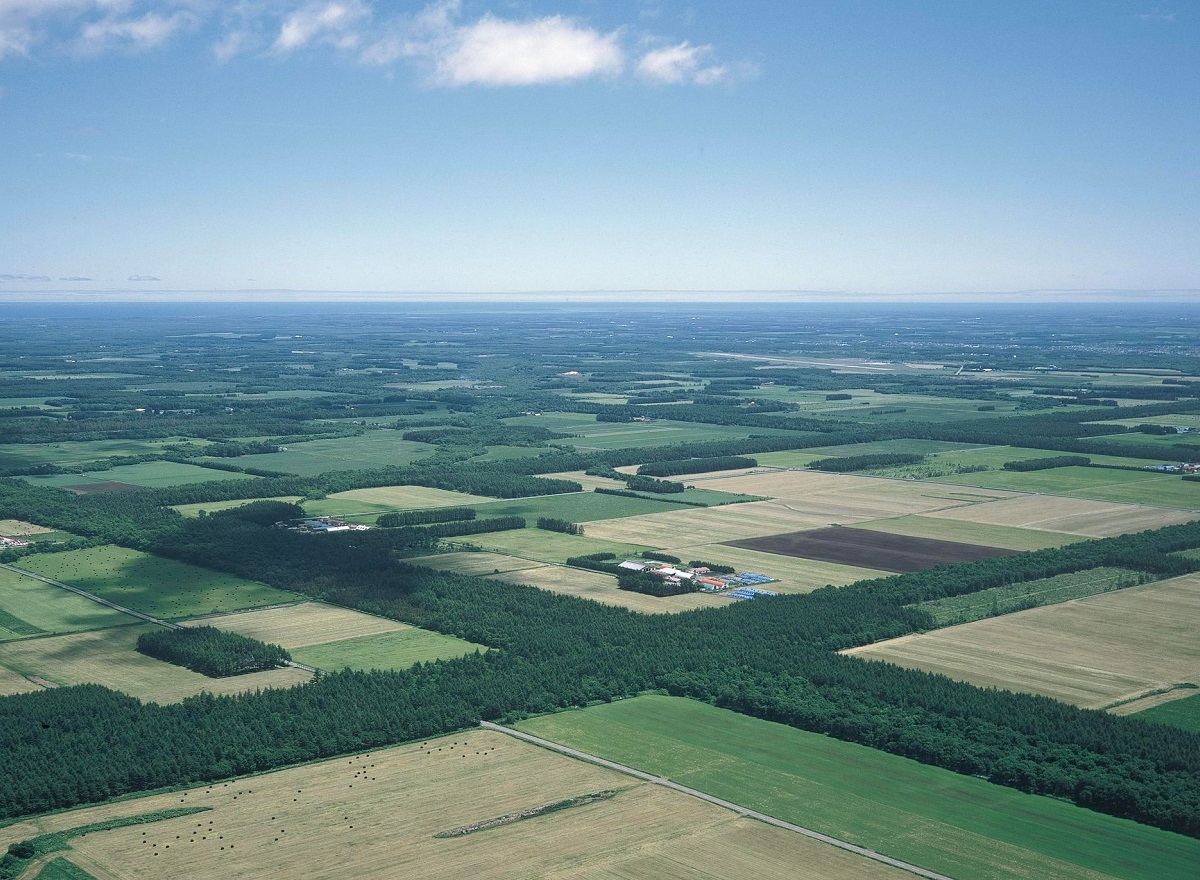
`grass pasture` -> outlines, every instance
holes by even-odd
[[[429,444],[403,440],[399,431],[388,429],[368,430],[360,435],[287,444],[286,451],[242,456],[224,461],[242,466],[305,476],[315,476],[324,472],[406,465],[433,454],[437,448]]]
[[[396,630],[306,646],[291,651],[294,660],[323,670],[336,671],[346,668],[361,670],[379,669],[384,670],[407,669],[416,663],[460,657],[474,652],[487,650],[486,646],[479,645],[447,635],[411,626],[405,626]]]
[[[608,495],[591,492],[570,493],[491,502],[475,506],[480,518],[515,515],[524,517],[532,524],[540,517],[559,518],[579,523],[584,523],[677,510],[683,506],[647,497],[632,497]]]
[[[131,456],[160,453],[164,446],[179,442],[179,438],[161,440],[138,440],[134,439],[75,441],[66,441],[30,444],[10,443],[0,445],[0,469],[26,468],[44,464],[53,464],[62,467],[72,467],[114,457]]]
[[[594,415],[586,414],[548,412],[538,416],[523,416],[505,419],[506,424],[542,427],[555,431],[576,435],[567,439],[553,441],[555,445],[570,446],[582,452],[661,446],[684,443],[747,438],[753,434],[768,435],[793,435],[794,432],[771,428],[756,428],[673,421],[669,419],[669,406],[663,406],[663,418],[648,422],[613,423],[596,421]]]
[[[171,703],[205,691],[216,694],[240,693],[268,687],[289,687],[309,681],[310,674],[294,668],[282,668],[223,678],[210,678],[182,667],[151,658],[136,652],[137,635],[155,627],[151,625],[138,625],[50,637],[0,643],[0,664],[24,676],[31,676],[60,686],[94,683],[149,701]]]
[[[237,780],[41,817],[0,830],[0,845],[88,822],[180,805],[212,808],[205,813],[87,835],[73,840],[69,859],[97,877],[144,880],[183,875],[193,880],[222,880],[229,877],[303,877],[307,880],[400,876],[439,880],[591,877],[600,880],[652,877],[662,880],[743,880],[902,880],[907,874],[788,831],[768,826],[668,789],[544,750],[498,733],[476,730]],[[434,834],[533,807],[605,790],[616,790],[616,797],[459,837],[438,839]]]
[[[57,634],[133,624],[136,619],[70,592],[7,569],[0,569],[0,641],[46,634]]]
[[[968,507],[926,512],[927,517],[1077,535],[1085,537],[1109,537],[1186,522],[1196,518],[1196,514],[1172,509],[1057,496],[1019,495]]]
[[[792,822],[839,837],[961,880],[1010,880],[1019,876],[1041,880],[1191,880],[1200,861],[1200,841],[1082,809],[1058,800],[1031,795],[882,752],[681,698],[647,696],[531,719],[517,725],[524,731],[641,769]]]
[[[1170,701],[1138,713],[1137,717],[1150,722],[1171,726],[1200,734],[1200,696],[1193,691],[1190,696],[1180,699]]]
[[[205,502],[171,506],[183,516],[191,518],[198,517],[201,511],[209,513],[240,507],[252,503],[257,500],[266,500],[293,503],[300,501],[300,496],[277,496],[263,499],[241,499],[226,501]]]
[[[391,511],[443,507],[470,507],[480,503],[492,502],[496,499],[433,488],[410,486],[390,486],[385,487],[351,490],[330,495],[324,499],[308,501],[303,504],[306,513],[313,516],[368,517]]]
[[[1200,614],[1200,575],[1189,575],[901,638],[853,649],[847,653],[941,674],[982,686],[1037,693],[1087,708],[1102,708],[1182,682],[1200,682],[1200,645],[1195,638],[1195,622]]]
[[[568,557],[604,552],[612,552],[618,556],[632,558],[644,550],[658,549],[653,544],[611,540],[590,535],[574,536],[533,528],[521,529],[467,536],[464,541],[490,552],[545,563],[563,564]],[[598,533],[605,524],[590,524],[585,530],[590,533],[594,530]]]
[[[0,536],[27,538],[33,536],[53,533],[52,529],[13,519],[0,519]]]
[[[100,484],[119,483],[138,487],[163,488],[202,482],[258,479],[246,474],[211,469],[192,464],[166,461],[152,461],[81,474],[62,474],[43,476],[29,476],[20,478],[36,485],[57,488],[81,487]]]
[[[443,571],[451,571],[459,574],[482,576],[539,568],[541,563],[506,555],[487,552],[453,552],[409,559],[406,562]]]
[[[40,690],[39,686],[30,681],[19,673],[0,664],[0,697]]]
[[[112,545],[51,554],[39,554],[22,560],[22,567],[48,578],[70,584],[130,608],[159,618],[177,619],[296,601],[297,596],[261,584],[179,562]]]
[[[1196,510],[1200,509],[1200,484],[1182,480],[1180,476],[1143,471],[1132,471],[1087,467],[1063,467],[1037,471],[990,471],[935,478],[940,482],[1008,490],[1072,496],[1119,502]]]

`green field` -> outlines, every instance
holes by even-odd
[[[1200,693],[1186,698],[1171,701],[1137,713],[1137,718],[1194,732],[1200,733]]]
[[[585,492],[540,496],[472,505],[480,518],[513,515],[524,516],[532,526],[538,517],[559,518],[582,523],[683,509],[682,506],[646,497],[635,498]]]
[[[1126,569],[1104,567],[985,589],[978,592],[919,603],[915,606],[930,613],[939,627],[950,626],[1094,595],[1148,582],[1156,578],[1146,574]]]
[[[293,649],[291,653],[295,661],[329,671],[338,671],[346,667],[357,670],[380,669],[384,670],[405,669],[416,663],[458,657],[487,648],[455,637],[414,627]]]
[[[722,798],[963,880],[991,880],[1112,877],[1127,880],[1193,880],[1200,860],[1200,841],[1096,813],[1050,798],[1031,795],[864,747],[680,698],[647,696],[531,719],[516,725],[527,732],[662,776]]]
[[[1007,526],[992,525],[963,520],[912,515],[853,524],[859,528],[915,537],[962,542],[1022,551],[1028,551],[1056,547],[1084,540],[1081,536]]]
[[[240,466],[275,471],[303,476],[314,476],[325,472],[406,465],[433,454],[437,448],[429,444],[402,440],[400,431],[385,429],[367,431],[361,435],[287,444],[285,452],[250,455],[223,460]]]
[[[207,468],[192,464],[163,461],[152,461],[81,474],[63,474],[44,476],[30,476],[21,478],[33,484],[59,488],[111,482],[116,482],[145,487],[160,488],[204,482],[215,481],[257,479],[249,475]]]
[[[0,641],[48,633],[63,633],[125,625],[137,622],[134,618],[62,589],[6,569],[0,569]]]
[[[198,517],[201,511],[208,513],[241,507],[251,503],[256,500],[268,500],[294,503],[300,501],[300,496],[277,496],[263,499],[239,499],[226,501],[203,502],[192,504],[176,505],[172,507],[186,517],[192,518]]]
[[[36,444],[3,444],[0,448],[0,469],[31,467],[42,464],[51,464],[67,467],[99,461],[106,458],[160,453],[165,445],[179,442],[179,438],[153,441],[129,439],[124,440],[67,441]],[[202,444],[208,441],[197,441]]]
[[[1200,509],[1200,482],[1183,481],[1178,475],[1084,467],[1065,467],[1036,471],[992,471],[936,478],[936,482],[1029,492],[1073,496],[1083,498],[1187,509]]]
[[[583,452],[591,451],[649,447],[715,440],[742,439],[754,434],[765,435],[794,435],[794,433],[780,429],[717,425],[675,421],[665,418],[649,422],[619,423],[597,422],[594,415],[586,414],[550,412],[537,416],[522,416],[503,420],[507,424],[543,427],[553,431],[578,435],[570,439],[554,441],[556,445],[571,446]]]
[[[32,556],[22,560],[22,567],[41,575],[76,586],[117,603],[160,618],[173,619],[295,601],[297,596],[264,585],[179,562],[111,545],[80,550]]]
[[[36,876],[35,880],[96,880],[92,875],[65,858],[57,857],[48,862]]]

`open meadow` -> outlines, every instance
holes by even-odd
[[[41,690],[40,686],[31,681],[19,673],[0,664],[0,696],[4,696]]]
[[[0,641],[52,633],[64,633],[132,624],[137,619],[70,592],[9,569],[0,569]]]
[[[1192,880],[1200,855],[1200,841],[1088,811],[1055,799],[1023,794],[1001,786],[860,746],[681,698],[646,696],[529,719],[516,725],[524,731],[640,769],[791,822],[820,831],[961,880],[1007,880],[1022,876],[1042,880]]]
[[[206,812],[74,837],[65,857],[100,880],[146,880],[186,876],[192,880],[220,880],[230,877],[302,877],[311,880],[393,876],[449,880],[519,880],[523,878],[637,878],[733,880],[902,880],[908,874],[783,829],[772,827],[680,793],[530,745],[500,733],[475,730],[242,779],[46,816],[0,829],[0,845],[108,819],[182,806],[208,808]],[[446,837],[436,835],[517,812],[602,792],[616,792],[611,797],[475,832]]]
[[[292,602],[298,598],[293,594],[230,575],[112,545],[51,554],[40,554],[22,560],[23,567],[37,574],[78,587],[116,603],[159,618],[173,619]]]
[[[1200,574],[1180,577],[878,643],[850,650],[845,653],[946,675],[981,686],[1037,693],[1087,708],[1101,708],[1182,682],[1200,683],[1200,645],[1195,636],[1195,621],[1200,618]]]
[[[469,507],[496,499],[439,489],[404,485],[353,490],[332,494],[323,499],[306,501],[303,506],[307,514],[317,516],[347,516],[370,515],[399,510],[441,507]]]
[[[49,687],[96,683],[147,701],[171,703],[202,692],[217,694],[243,693],[270,687],[289,687],[309,681],[312,674],[295,668],[281,668],[223,678],[211,678],[179,666],[149,657],[135,651],[138,634],[157,628],[152,625],[138,625],[50,637],[0,643],[0,664],[21,675],[38,679]]]
[[[1136,713],[1138,717],[1144,720],[1179,728],[1200,734],[1200,696],[1194,687],[1173,692],[1177,698]],[[1182,698],[1177,696],[1183,694]]]
[[[69,488],[80,492],[115,491],[130,487],[164,488],[188,484],[217,481],[257,479],[251,475],[203,467],[195,464],[166,461],[151,461],[130,465],[124,465],[105,470],[79,474],[61,474],[42,476],[28,476],[20,478],[35,485],[57,488]]]
[[[936,478],[938,482],[1055,495],[1068,495],[1076,497],[1195,510],[1200,510],[1200,483],[1185,481],[1179,476],[1145,471],[1134,471],[1087,467],[1062,467],[1036,471],[1010,471],[1000,470],[956,475]]]
[[[240,466],[306,476],[334,471],[406,465],[433,454],[437,448],[429,444],[403,440],[400,431],[389,429],[376,429],[352,436],[288,443],[283,451],[248,455],[222,460]]]
[[[61,467],[71,467],[95,462],[108,458],[162,453],[164,446],[179,442],[180,437],[160,440],[119,439],[114,440],[64,441],[32,444],[7,443],[0,447],[0,470],[32,467],[44,464],[52,464]],[[203,445],[207,441],[191,441]]]

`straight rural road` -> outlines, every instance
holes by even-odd
[[[66,583],[51,579],[9,564],[0,563],[0,567],[20,575],[29,577],[45,583],[68,591],[112,609],[144,621],[171,629],[182,629],[181,625],[152,616],[126,607],[84,590]],[[293,661],[285,661],[283,665],[307,671],[315,675],[321,674],[321,669]]]
[[[574,758],[615,770],[651,783],[663,786],[774,826],[789,830],[870,859],[931,880],[954,880],[948,876],[925,869],[853,844],[713,796],[662,777],[651,774],[514,729],[481,720],[481,726]]]

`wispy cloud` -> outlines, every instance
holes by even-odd
[[[162,280],[155,276],[149,275],[130,275],[127,280],[130,282],[158,282]]]
[[[0,274],[0,282],[50,282],[52,279],[48,276],[42,275],[20,274]]]
[[[729,79],[730,67],[716,60],[712,45],[673,44],[635,24],[599,27],[583,19],[563,14],[515,17],[487,11],[467,15],[460,0],[435,0],[414,13],[398,13],[381,0],[59,0],[0,0],[0,57],[47,52],[89,58],[112,52],[136,53],[160,49],[187,32],[205,33],[215,60],[224,64],[244,55],[284,58],[322,48],[364,65],[390,67],[399,64],[415,66],[428,85],[438,87],[517,87],[619,77],[631,70],[636,81],[659,84],[709,85]],[[653,16],[658,4],[652,2],[641,10]]]
[[[656,49],[646,53],[638,62],[637,73],[643,80],[660,84],[687,84],[710,85],[718,83],[728,78],[730,71],[726,65],[705,63],[714,54],[712,45],[692,46],[686,41],[677,45]]]
[[[1138,14],[1137,18],[1143,21],[1158,22],[1174,22],[1176,19],[1176,13],[1172,12],[1166,12],[1156,8],[1149,11]]]

